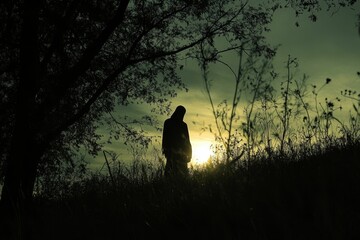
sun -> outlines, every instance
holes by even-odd
[[[213,154],[213,153],[211,150],[211,142],[207,141],[197,141],[192,144],[193,153],[192,156],[192,162],[196,164],[202,164],[206,163]]]

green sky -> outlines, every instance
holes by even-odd
[[[323,84],[326,78],[331,78],[332,82],[323,92],[324,96],[333,97],[340,95],[340,90],[347,89],[352,89],[360,91],[360,79],[356,74],[360,69],[360,38],[357,21],[359,12],[360,4],[358,3],[352,8],[342,9],[334,14],[330,12],[320,12],[316,22],[311,22],[306,15],[296,18],[294,13],[289,9],[277,11],[270,26],[271,31],[266,36],[269,43],[273,45],[281,45],[278,50],[274,61],[274,65],[277,71],[283,74],[285,63],[289,54],[300,61],[299,75],[306,74],[310,77],[308,82],[319,86]],[[179,104],[186,106],[187,112],[184,119],[188,125],[192,143],[195,148],[203,143],[210,144],[213,140],[212,134],[208,132],[200,133],[203,126],[213,123],[210,106],[204,88],[201,72],[196,62],[183,60],[184,68],[179,73],[189,90],[188,92],[179,92],[177,97],[172,100],[172,110]],[[231,96],[233,87],[233,80],[229,71],[221,65],[210,68],[210,77],[213,82],[212,90],[216,104],[220,100]],[[131,160],[120,140],[110,145],[106,145],[105,149],[115,151],[120,154],[119,158],[125,161]],[[126,109],[127,113],[139,115],[149,113],[149,106],[131,106]],[[104,162],[102,154],[91,163],[96,169]],[[224,59],[229,63],[237,62],[236,56],[230,56]],[[151,135],[161,137],[161,132],[150,132]],[[168,116],[159,116],[159,121],[163,122]],[[296,27],[296,21],[300,26]],[[342,104],[346,104],[345,100]]]

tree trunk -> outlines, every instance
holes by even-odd
[[[1,226],[4,227],[2,234],[4,234],[5,239],[29,239],[31,236],[30,230],[31,208],[33,194],[34,184],[36,177],[37,166],[40,158],[41,158],[41,151],[36,146],[33,141],[24,135],[21,134],[15,137],[6,163],[5,181],[3,186],[1,200],[0,204],[1,208]]]
[[[15,120],[9,153],[5,161],[5,178],[0,205],[0,228],[0,239],[30,239],[27,234],[29,219],[30,207],[38,163],[42,153],[40,146],[37,142],[40,137],[35,133],[36,123],[34,113],[36,103],[35,102],[36,91],[39,80],[39,70],[38,29],[39,1],[24,0],[23,21],[21,34],[20,51],[20,65],[19,80],[17,92],[17,99],[15,113]]]

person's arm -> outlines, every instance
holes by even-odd
[[[169,136],[168,129],[168,122],[167,119],[164,123],[163,133],[162,142],[162,153],[166,155],[165,156],[167,155],[168,147],[168,141],[169,143],[168,134]]]

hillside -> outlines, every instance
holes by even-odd
[[[115,175],[116,182],[111,182],[107,176],[95,175],[74,185],[61,195],[55,193],[51,198],[47,195],[38,195],[35,199],[34,218],[32,222],[32,232],[36,239],[143,239],[147,238],[166,239],[336,239],[360,239],[360,187],[360,143],[353,143],[344,145],[337,145],[321,150],[298,156],[296,162],[293,155],[253,159],[250,163],[242,162],[235,166],[226,166],[222,164],[210,165],[203,169],[194,171],[188,179],[166,179],[156,174],[151,177],[133,179]],[[137,170],[142,171],[140,166]]]

